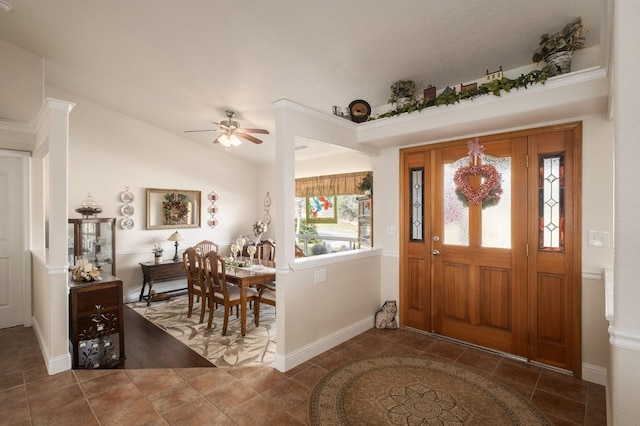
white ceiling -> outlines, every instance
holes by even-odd
[[[296,0],[252,0],[236,1],[188,0],[181,2],[165,0],[6,0],[14,9],[0,14],[0,38],[45,59],[45,83],[119,111],[197,143],[210,145],[212,149],[223,150],[222,145],[210,143],[219,133],[183,133],[187,130],[209,128],[211,122],[225,119],[225,109],[233,109],[242,127],[269,129],[271,135],[256,135],[265,141],[261,146],[246,142],[229,152],[258,165],[275,161],[275,118],[272,102],[283,97],[330,114],[334,104],[345,108],[353,99],[364,99],[374,107],[388,102],[390,84],[399,79],[413,79],[420,90],[430,84],[439,88],[481,78],[487,69],[510,69],[531,64],[531,55],[542,32],[554,32],[576,16],[581,16],[588,28],[586,46],[598,45],[601,37],[601,0],[385,0],[329,0],[312,2]],[[10,117],[15,121],[30,122],[34,117]]]

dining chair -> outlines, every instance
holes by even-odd
[[[254,310],[255,322],[256,326],[259,326],[260,305],[264,303],[272,306],[276,308],[276,289],[275,282],[267,284],[262,284],[259,286],[258,299],[255,305]]]
[[[234,306],[237,307],[241,304],[241,289],[237,286],[226,282],[226,272],[224,259],[215,251],[210,251],[203,259],[205,279],[210,290],[213,301],[224,306],[224,320],[222,334],[225,337],[228,326],[229,316]],[[258,291],[250,287],[246,288],[247,299],[247,303],[258,302]],[[258,324],[258,303],[254,303],[255,323]],[[212,325],[213,315],[211,310],[209,317],[208,324],[209,329]]]
[[[199,323],[204,322],[204,314],[208,305],[210,312],[210,318],[213,310],[213,305],[209,289],[205,280],[202,268],[203,264],[202,260],[202,256],[199,255],[194,247],[188,247],[183,253],[183,261],[187,278],[188,290],[188,312],[187,317],[190,318],[192,314],[194,301],[195,296],[201,303],[201,307]]]
[[[198,253],[199,254],[204,257],[206,255],[211,251],[214,250],[217,252],[219,251],[219,247],[218,244],[208,240],[202,240],[194,246],[194,247]]]
[[[276,253],[275,250],[275,246],[270,240],[265,240],[260,243],[259,249],[259,259],[266,261],[270,261],[275,262],[275,257]]]

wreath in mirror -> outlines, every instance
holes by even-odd
[[[163,208],[164,220],[164,224],[182,224],[186,223],[186,220],[189,213],[188,197],[183,194],[169,193],[164,196]]]

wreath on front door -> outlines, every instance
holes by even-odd
[[[482,158],[484,154],[484,147],[478,143],[480,139],[476,138],[468,142],[470,162],[473,161],[474,166],[464,166],[459,168],[454,175],[455,190],[456,194],[465,206],[482,204],[482,208],[493,206],[499,203],[502,192],[501,183],[501,176],[493,165],[488,164],[476,165],[478,158]],[[470,185],[469,178],[473,175],[480,175],[482,179],[479,187],[475,188]]]
[[[188,199],[187,195],[175,193],[169,193],[164,196],[163,208],[164,220],[164,224],[186,224],[189,212]]]

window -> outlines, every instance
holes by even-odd
[[[358,233],[358,205],[357,198],[360,194],[333,196],[336,212],[336,223],[307,221],[309,201],[307,197],[295,197],[297,243],[307,256],[357,249]]]

